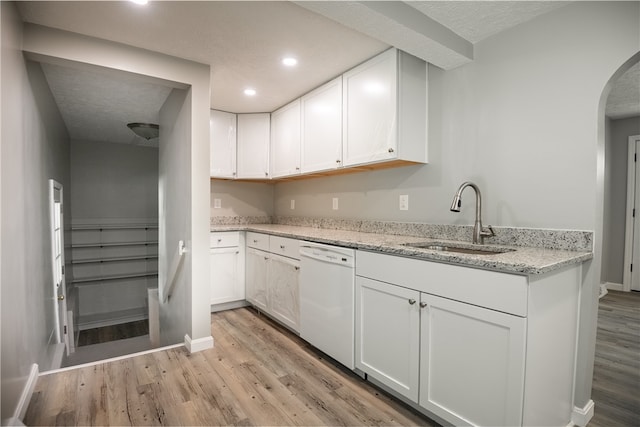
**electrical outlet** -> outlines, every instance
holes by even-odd
[[[296,200],[292,199],[290,201],[290,209],[293,210],[295,209],[295,201]]]
[[[221,207],[221,199],[219,198],[214,198],[214,208],[216,209],[220,209]]]
[[[405,211],[409,209],[409,200],[408,195],[400,195],[399,198],[399,209],[401,210],[405,210]]]
[[[334,197],[332,200],[332,206],[333,210],[338,210],[338,198]]]

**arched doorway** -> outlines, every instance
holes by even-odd
[[[638,281],[640,270],[639,252],[640,248],[639,215],[634,218],[635,182],[640,178],[640,174],[635,173],[637,163],[633,160],[637,156],[635,142],[632,151],[629,146],[629,138],[640,135],[640,62],[636,62],[627,68],[628,62],[618,71],[628,68],[612,83],[611,92],[606,96],[605,119],[605,161],[603,213],[603,242],[601,284],[603,291],[601,295],[605,293],[607,288],[613,290],[630,291],[633,277]],[[632,265],[635,258],[636,268],[633,272]],[[637,236],[635,246],[633,235]],[[635,204],[640,207],[639,200]]]

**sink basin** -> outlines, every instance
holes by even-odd
[[[514,249],[479,246],[473,247],[465,245],[458,245],[449,243],[429,242],[419,242],[417,243],[407,243],[402,245],[411,247],[446,252],[452,252],[465,254],[482,255],[494,255],[514,251]]]

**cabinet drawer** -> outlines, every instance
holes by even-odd
[[[522,276],[422,260],[368,252],[358,251],[356,257],[356,275],[409,288],[422,292],[524,317],[527,317],[528,280],[526,276]]]
[[[240,242],[239,234],[240,232],[235,231],[233,232],[214,232],[210,233],[210,248],[234,247],[239,246]]]
[[[270,250],[269,249],[269,235],[259,233],[251,232],[247,232],[246,237],[246,246],[266,251]]]
[[[300,259],[299,250],[299,241],[294,239],[287,238],[275,236],[270,236],[269,245],[269,251],[273,253],[296,259]]]

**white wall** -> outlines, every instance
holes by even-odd
[[[222,180],[215,180],[213,178],[210,182],[210,218],[230,216],[253,217],[269,217],[273,215],[274,209],[274,185],[266,183],[239,182]],[[221,208],[214,208],[214,201],[218,197],[221,201]]]
[[[640,51],[639,2],[576,2],[477,43],[473,63],[446,72],[431,66],[429,73],[429,165],[278,184],[275,189],[275,215],[291,215],[289,199],[296,199],[296,215],[363,217],[390,220],[471,225],[473,218],[473,195],[465,196],[462,214],[452,214],[448,209],[457,185],[466,180],[475,181],[483,191],[484,223],[505,226],[594,230],[596,244],[593,262],[585,264],[581,306],[575,399],[579,408],[588,403],[591,391],[597,315],[597,289],[600,279],[604,154],[604,90],[610,90],[610,80],[622,65]],[[404,213],[397,210],[399,194],[408,194],[410,210]],[[329,200],[339,196],[342,210],[333,213]]]
[[[127,222],[136,221],[140,223],[147,221],[157,222],[158,214],[158,149],[134,145],[85,141],[71,141],[71,189],[72,216],[75,222],[81,221],[88,223],[98,224],[104,221],[115,222],[121,219]]]
[[[603,248],[602,268],[601,281],[619,284],[623,283],[624,263],[624,256],[627,185],[628,137],[635,135],[640,135],[640,116],[622,119],[612,120],[607,119],[608,130],[605,145],[606,172],[605,177],[605,184]]]
[[[22,24],[13,4],[9,2],[0,2],[2,51],[0,63],[1,111],[1,245],[1,360],[1,416],[3,420],[12,417],[32,364],[37,362],[41,369],[48,369],[52,361],[47,353],[48,332],[52,329],[53,292],[51,274],[48,199],[48,179],[53,178],[63,184],[65,191],[69,186],[69,145],[67,133],[39,65],[26,62],[20,50],[22,45]]]

